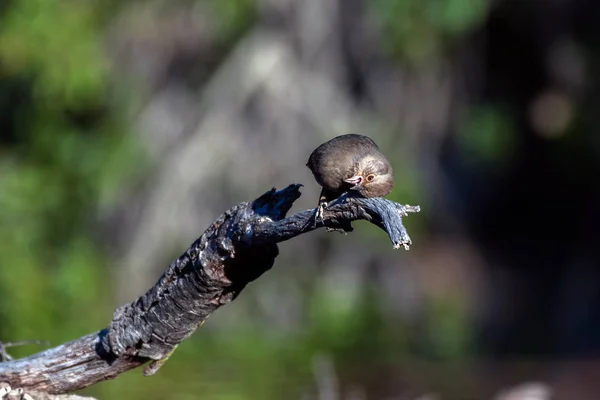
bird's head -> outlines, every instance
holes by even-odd
[[[391,192],[394,185],[393,170],[388,160],[383,157],[373,157],[369,156],[360,160],[357,166],[355,175],[350,178],[343,180],[347,183],[354,185],[349,189],[358,191],[362,196],[370,198],[375,197],[381,197],[385,196]]]

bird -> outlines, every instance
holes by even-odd
[[[322,219],[324,211],[328,203],[349,191],[354,191],[363,197],[369,198],[386,196],[391,192],[394,186],[393,168],[388,160],[382,153],[376,143],[369,137],[357,134],[345,134],[334,138],[318,146],[310,155],[306,165],[312,172],[316,181],[322,188],[315,217],[315,222]]]

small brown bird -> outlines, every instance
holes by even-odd
[[[322,219],[323,211],[328,203],[349,190],[355,190],[363,196],[368,198],[375,197],[382,197],[390,193],[394,185],[393,169],[386,157],[382,154],[374,141],[366,136],[355,134],[346,134],[334,138],[322,144],[312,152],[306,165],[312,172],[318,184],[322,187],[316,215],[316,219]]]

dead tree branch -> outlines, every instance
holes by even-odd
[[[273,189],[252,202],[236,205],[219,217],[189,248],[181,257],[173,261],[154,286],[136,301],[118,308],[108,328],[23,359],[0,363],[0,381],[24,390],[54,394],[68,393],[117,376],[123,372],[151,361],[144,371],[145,376],[153,374],[183,340],[191,335],[218,308],[234,300],[247,285],[272,267],[278,254],[278,243],[321,227],[345,231],[352,231],[350,223],[355,220],[367,220],[385,230],[396,248],[410,246],[411,240],[402,223],[402,216],[419,211],[419,207],[404,206],[382,198],[368,199],[344,196],[331,204],[324,214],[324,221],[315,226],[314,210],[307,210],[285,218],[293,203],[301,196],[298,183],[279,191]]]

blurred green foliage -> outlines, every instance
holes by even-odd
[[[385,34],[384,39],[384,44],[390,52],[404,61],[415,63],[430,60],[441,53],[458,38],[464,33],[481,23],[487,15],[489,4],[488,0],[372,0],[369,2],[375,20],[379,22]]]
[[[93,212],[116,202],[119,188],[143,173],[143,153],[128,129],[126,111],[136,95],[110,84],[111,66],[104,52],[104,28],[120,3],[116,1],[22,0],[3,3],[0,17],[0,147],[0,340],[11,341],[30,339],[48,340],[55,345],[103,327],[111,319],[109,264],[95,238]],[[212,335],[206,330],[183,343],[166,366],[153,378],[143,378],[137,369],[114,381],[97,385],[86,392],[101,398],[197,398],[198,393],[210,399],[280,399],[294,391],[302,392],[312,381],[312,361],[315,354],[327,354],[350,365],[360,365],[367,360],[393,360],[409,354],[412,334],[406,326],[390,326],[382,315],[376,290],[367,289],[351,307],[345,306],[344,293],[316,292],[307,301],[306,326],[296,334],[274,341],[268,327],[254,326],[225,335]],[[413,58],[438,50],[446,35],[457,35],[480,21],[486,9],[484,0],[416,1],[373,0],[388,33],[387,42],[399,56]],[[431,340],[443,356],[466,353],[465,335],[458,310],[445,303],[431,306],[431,323],[437,336]],[[234,40],[254,18],[254,3],[249,0],[206,1],[222,20],[220,35]],[[416,178],[407,167],[394,198],[413,203],[417,187]],[[15,357],[30,354],[32,347],[10,349]],[[491,123],[486,119],[467,124],[476,128]]]
[[[112,201],[124,175],[120,172],[132,170],[131,161],[137,149],[125,133],[123,117],[118,110],[110,108],[108,96],[108,63],[103,53],[100,31],[102,21],[97,2],[22,1],[10,3],[0,16],[0,87],[8,88],[0,112],[3,123],[0,146],[0,290],[2,297],[0,304],[1,334],[3,339],[37,337],[57,343],[105,322],[108,309],[103,310],[105,286],[101,285],[105,263],[102,250],[96,247],[92,237],[93,231],[88,214],[103,201]],[[100,312],[87,314],[88,318],[72,318],[74,310],[93,309]]]
[[[27,72],[35,76],[32,83],[33,97],[51,113],[64,107],[84,109],[102,102],[105,94],[108,69],[108,62],[103,56],[102,43],[99,36],[101,24],[99,1],[71,1],[27,0],[10,3],[2,18],[0,29],[0,56],[2,60],[3,74],[13,74]],[[112,2],[108,2],[101,8],[108,8]]]
[[[463,151],[465,159],[478,164],[494,167],[501,167],[502,163],[510,160],[511,152],[515,147],[516,134],[514,124],[508,112],[503,112],[502,107],[493,105],[472,106],[463,117],[459,125],[458,135],[459,145]]]
[[[248,28],[256,16],[255,3],[251,0],[227,0],[225,1],[204,1],[213,9],[214,13],[218,18],[217,28],[220,36],[224,41],[234,40]]]

